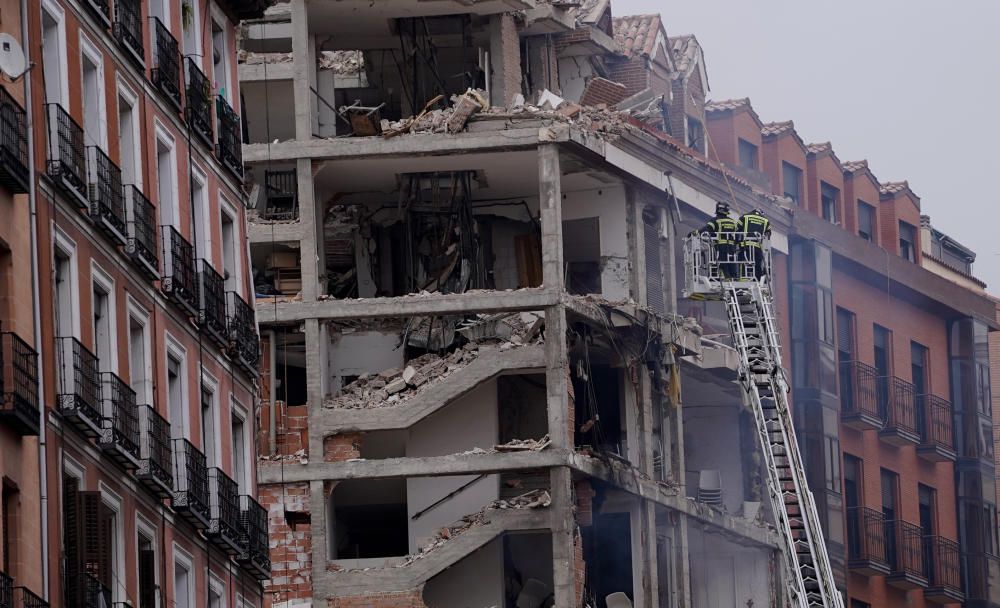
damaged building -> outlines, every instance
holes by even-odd
[[[659,16],[613,18],[608,0],[291,1],[241,25],[239,74],[246,116],[244,159],[252,191],[248,230],[262,345],[259,467],[260,498],[270,518],[272,577],[264,590],[272,606],[695,607],[784,605],[786,588],[753,419],[736,381],[738,363],[721,303],[682,301],[684,235],[702,225],[720,199],[743,211],[762,206],[772,218],[779,320],[791,354],[797,410],[832,413],[817,424],[800,416],[803,448],[835,567],[848,594],[861,565],[848,556],[852,515],[844,513],[837,370],[830,390],[809,392],[819,371],[803,362],[813,356],[836,367],[832,336],[814,336],[816,319],[803,312],[831,287],[822,280],[854,263],[852,234],[823,220],[827,207],[814,167],[841,172],[837,192],[847,192],[845,165],[772,125],[750,124],[755,136],[742,136],[708,97],[708,78],[700,45],[694,36],[669,37]],[[983,324],[981,294],[944,302],[930,273],[911,263],[904,271],[935,288],[916,305],[955,320],[955,333]],[[905,582],[921,601],[951,602],[963,586],[953,578]],[[901,192],[874,194],[889,219],[911,212]],[[955,482],[946,459],[927,475],[937,485]],[[958,534],[954,519],[932,534],[948,549]],[[845,422],[846,444],[863,449],[863,429]],[[857,597],[903,598],[881,583]],[[905,462],[917,461],[916,446],[893,442]],[[956,497],[955,485],[940,489],[942,503]]]

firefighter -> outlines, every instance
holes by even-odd
[[[707,235],[712,238],[719,266],[719,272],[722,278],[738,279],[737,250],[736,236],[739,231],[737,221],[731,218],[729,214],[730,210],[728,203],[719,201],[716,206],[715,217],[697,232],[702,235]]]
[[[764,237],[770,237],[771,233],[770,222],[763,214],[760,208],[756,208],[740,217],[737,223],[737,231],[740,236],[740,249],[741,257],[744,262],[744,268],[753,268],[753,278],[759,280],[766,274],[765,261],[765,256],[762,242]]]

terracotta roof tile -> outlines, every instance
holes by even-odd
[[[613,27],[616,41],[621,51],[626,57],[643,56],[650,56],[654,53],[657,36],[661,28],[660,14],[648,14],[620,17],[613,19]]]
[[[891,182],[880,183],[880,193],[892,195],[909,189],[908,181],[904,180],[905,181]]]
[[[786,132],[794,130],[794,123],[790,119],[789,121],[779,122],[774,122],[766,123],[761,130],[762,134],[765,136],[779,135]]]
[[[832,151],[832,144],[828,141],[829,142],[811,143],[806,145],[807,152],[810,154],[817,154],[829,151],[833,152]]]
[[[863,159],[864,160],[852,161],[847,161],[842,163],[842,167],[843,167],[845,171],[853,173],[864,169],[868,169],[868,161]]]
[[[682,35],[668,38],[668,43],[673,53],[676,68],[679,73],[685,73],[693,62],[697,60],[698,46],[697,41],[694,35]]]
[[[706,112],[718,112],[750,107],[750,98],[741,98],[739,99],[734,99],[715,101],[710,101],[706,104],[705,109]]]

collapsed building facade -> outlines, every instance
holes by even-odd
[[[906,432],[886,432],[881,379],[872,416],[856,416],[858,350],[837,361],[832,282],[858,281],[842,301],[886,302],[894,297],[910,317],[934,326],[934,387],[909,390],[920,401],[892,402],[911,415],[933,395],[951,426],[972,429],[982,420],[964,371],[982,363],[975,337],[994,325],[985,297],[949,287],[916,264],[919,234],[902,256],[897,222],[919,212],[919,200],[906,189],[874,186],[883,236],[867,251],[846,228],[824,220],[847,215],[850,176],[829,149],[807,148],[790,127],[736,122],[749,102],[706,106],[708,79],[700,46],[694,36],[668,37],[658,15],[613,19],[609,2],[311,2],[293,0],[242,26],[240,78],[246,111],[244,158],[253,182],[249,234],[263,347],[259,471],[262,504],[268,507],[273,569],[266,593],[272,605],[385,606],[606,606],[622,594],[635,606],[782,605],[784,588],[753,425],[736,380],[737,362],[720,304],[679,300],[683,271],[681,239],[726,199],[742,212],[761,206],[772,219],[775,286],[803,451],[840,584],[856,606],[990,600],[996,586],[990,549],[974,538],[996,532],[984,443],[967,448],[941,433],[925,439],[914,417]],[[880,463],[902,475],[895,513],[882,511],[862,544],[852,543],[863,501],[847,498],[846,450],[875,470],[864,479],[874,501]],[[922,514],[917,484],[935,488],[935,528],[917,531],[918,564],[898,560],[896,531]],[[954,504],[964,504],[980,527],[959,529]],[[968,482],[955,484],[955,462],[967,463]],[[855,558],[874,543],[883,553]]]

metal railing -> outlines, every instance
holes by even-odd
[[[127,216],[120,168],[97,146],[87,147],[88,163],[90,211],[91,218],[107,233],[124,246],[127,244]]]
[[[924,576],[928,581],[930,587],[936,587],[958,592],[962,591],[961,568],[961,553],[958,543],[949,539],[938,536],[924,536],[923,541],[924,554],[923,556]]]
[[[45,105],[48,118],[48,155],[47,172],[65,190],[75,198],[77,205],[83,208],[89,208],[87,184],[86,156],[83,130],[61,105],[54,103]]]
[[[193,315],[197,314],[198,301],[197,296],[195,278],[194,247],[172,226],[163,226],[162,238],[163,246],[163,262],[164,270],[162,276],[161,289],[177,302],[189,313]]]
[[[264,578],[269,577],[271,563],[269,556],[267,512],[251,495],[241,495],[240,500],[240,528],[241,532],[240,543],[241,551],[237,558],[240,563],[248,566]]]
[[[85,0],[84,4],[103,22],[105,26],[109,26],[111,23],[111,8],[109,0]]]
[[[29,176],[27,146],[27,117],[24,108],[18,104],[4,87],[0,87],[0,183],[15,193],[24,193],[28,191],[29,183]]]
[[[214,269],[209,261],[204,259],[199,259],[197,280],[199,311],[198,318],[200,328],[220,344],[225,345],[227,341],[225,286],[225,279]]]
[[[156,209],[136,185],[128,185],[124,190],[127,203],[128,235],[126,250],[132,257],[135,262],[144,272],[151,279],[159,278],[159,258],[156,240]]]
[[[847,539],[849,564],[873,564],[888,567],[886,551],[886,540],[884,515],[880,512],[866,507],[852,507],[847,509]]]
[[[149,487],[158,495],[163,496],[168,495],[174,489],[173,478],[172,454],[169,422],[157,413],[152,405],[144,405],[139,407],[140,441],[140,463],[138,476],[148,483]]]
[[[886,555],[891,575],[904,575],[922,579],[924,574],[923,555],[923,535],[920,527],[904,520],[890,520],[885,522]]]
[[[151,71],[151,79],[153,83],[177,109],[181,108],[182,99],[181,92],[180,55],[178,43],[169,30],[157,17],[151,17],[154,65]]]
[[[0,336],[0,392],[0,410],[7,421],[13,424],[24,435],[38,435],[40,428],[39,418],[40,408],[38,392],[38,353],[13,332],[2,332]]]
[[[4,572],[0,570],[0,607],[5,608],[13,607],[13,591],[14,587],[13,582],[13,578],[8,575]]]
[[[120,450],[123,457],[122,462],[138,463],[140,456],[140,434],[136,394],[127,383],[115,374],[110,372],[104,372],[102,393],[105,401],[105,432],[101,441],[102,447]]]
[[[59,361],[59,387],[58,394],[60,413],[79,423],[80,428],[89,435],[98,436],[102,428],[101,400],[102,392],[99,361],[96,355],[90,352],[80,341],[73,337],[57,337]]]
[[[296,171],[292,170],[270,171],[265,171],[264,183],[265,199],[265,209],[259,214],[262,219],[280,221],[294,220],[298,218],[297,178]]]
[[[239,549],[240,527],[239,489],[237,483],[217,466],[208,470],[210,493],[210,524],[208,530],[209,535],[218,537],[224,548],[229,549],[235,554]]]
[[[689,235],[684,241],[685,284],[684,289],[685,297],[710,295],[719,293],[721,288],[720,282],[751,280],[755,277],[755,267],[759,256],[763,256],[762,265],[766,277],[771,267],[771,249],[769,239],[744,235],[738,232],[721,232],[716,235],[700,234]]]
[[[877,420],[882,418],[879,406],[879,373],[877,369],[860,361],[843,361],[840,365],[840,392],[842,415],[858,415]]]
[[[144,65],[145,52],[143,38],[143,30],[141,20],[141,0],[115,0],[115,21],[112,28],[113,34],[119,44],[125,48],[139,65]]]
[[[213,141],[211,91],[211,84],[209,80],[191,57],[186,57],[185,64],[187,81],[185,109],[189,126],[207,145],[211,146]]]
[[[238,178],[243,179],[242,142],[239,117],[222,96],[218,96],[216,102],[216,109],[218,128],[216,154],[223,164],[233,172]]]
[[[210,516],[208,474],[205,455],[186,439],[173,439],[174,489],[173,505],[175,510],[183,510],[203,525],[207,525]]]
[[[27,588],[21,586],[14,588],[14,606],[17,608],[48,608],[49,604],[42,598]]]
[[[84,573],[84,608],[112,608],[112,591],[99,580],[89,573]]]
[[[252,374],[256,374],[260,347],[256,324],[254,309],[242,299],[238,293],[230,291],[227,295],[227,321],[230,343],[230,352],[235,357],[238,364],[246,371]]]
[[[889,431],[891,430],[914,435],[918,433],[916,422],[916,408],[915,389],[914,385],[897,377],[893,376],[883,379],[888,385],[888,393],[889,397],[884,414],[885,426],[884,430]]]
[[[954,440],[952,422],[951,402],[942,398],[931,394],[926,394],[917,396],[917,419],[921,440],[921,445],[938,446],[950,450],[954,448]]]

